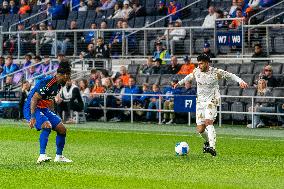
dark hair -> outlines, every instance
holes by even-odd
[[[57,70],[57,73],[64,74],[71,74],[71,66],[68,60],[63,60],[63,61],[59,63],[59,66]]]
[[[236,12],[239,11],[243,12],[242,11],[242,9],[238,7],[237,9],[236,7]]]
[[[25,57],[29,57],[27,58],[32,59],[32,56],[30,54],[26,54]]]
[[[34,59],[38,59],[40,61],[43,59],[39,56],[37,54],[34,58]]]
[[[203,53],[204,54],[200,54],[197,58],[198,63],[200,61],[210,62],[210,58],[207,54]]]
[[[258,43],[253,46],[256,47],[262,48],[262,45],[259,43]]]

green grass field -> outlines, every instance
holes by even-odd
[[[217,143],[218,156],[213,158],[208,154],[203,154],[201,148],[203,143],[201,138],[196,134],[193,127],[179,125],[173,126],[168,126],[133,124],[90,123],[83,125],[68,125],[69,128],[65,155],[73,160],[73,164],[58,164],[51,162],[40,165],[35,164],[38,154],[38,132],[27,128],[22,122],[5,122],[0,122],[0,188],[103,188],[107,189],[134,188],[152,188],[156,189],[164,188],[265,188],[284,189],[284,129],[257,129],[253,130],[242,127],[225,126],[217,129]],[[174,149],[175,143],[182,141],[188,142],[191,150],[188,158],[175,156]],[[55,133],[52,132],[47,150],[50,156],[55,157]]]

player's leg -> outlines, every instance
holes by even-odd
[[[210,148],[209,147],[209,152],[210,152],[212,156],[216,156],[216,149],[215,151],[216,145],[216,134],[215,129],[213,124],[217,114],[217,107],[212,103],[209,103],[205,109],[205,122],[206,128],[208,135],[208,140]]]
[[[208,142],[208,134],[206,129],[204,128],[206,128],[205,121],[205,111],[204,107],[201,103],[197,103],[196,108],[196,122],[197,126],[196,129],[197,131],[204,140],[203,152],[206,153],[208,152],[209,143]]]

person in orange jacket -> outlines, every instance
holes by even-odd
[[[187,56],[184,56],[183,60],[184,60],[185,63],[184,63],[177,74],[186,75],[190,74],[191,73],[192,73],[195,68],[195,65],[191,62],[191,58]]]

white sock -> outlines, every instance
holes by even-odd
[[[46,154],[40,154],[41,158],[42,157],[46,156]]]
[[[56,158],[61,158],[63,156],[61,155],[57,155],[56,153]]]
[[[199,133],[201,137],[206,141],[204,142],[208,142],[208,133],[206,129],[203,131],[205,132]]]
[[[213,125],[208,125],[206,128],[208,135],[209,142],[210,148],[211,146],[214,150],[215,149],[216,141],[216,134],[215,129]]]

